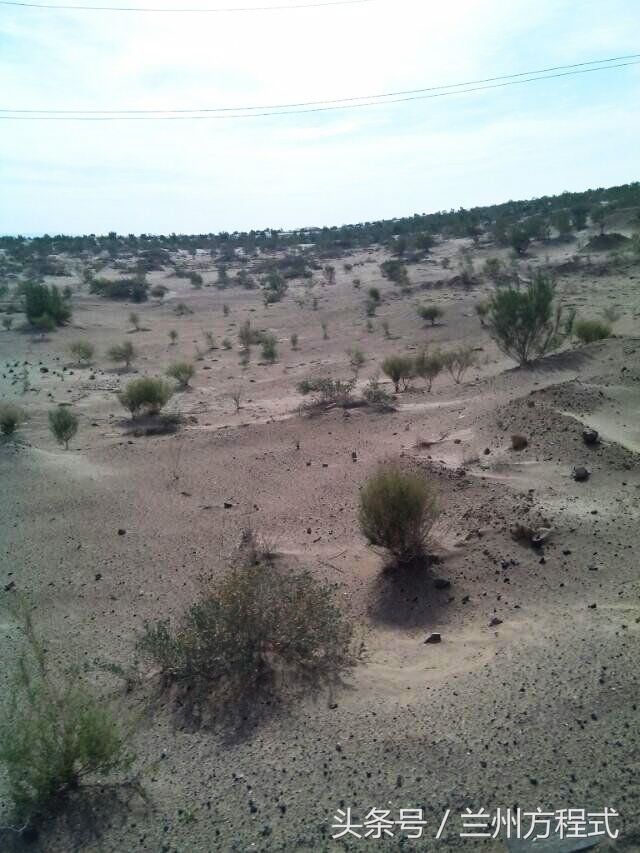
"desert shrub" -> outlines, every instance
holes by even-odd
[[[230,397],[234,404],[236,413],[238,413],[241,407],[242,389],[240,388],[236,388],[231,392]]]
[[[329,338],[328,329],[328,324],[326,320],[322,320],[324,321],[321,321],[321,327],[323,335],[323,339],[326,340]]]
[[[179,361],[170,365],[166,372],[167,376],[176,380],[180,389],[186,389],[189,385],[190,380],[192,379],[195,373],[195,368],[193,364],[185,361]]]
[[[347,355],[349,358],[349,362],[355,376],[357,376],[361,367],[365,364],[365,356],[361,349],[355,344],[351,349],[347,351]]]
[[[46,331],[52,330],[57,326],[63,325],[71,319],[71,309],[67,300],[63,299],[57,287],[28,282],[21,286],[21,292],[24,299],[24,309],[28,322],[37,328],[47,326]]]
[[[155,284],[150,290],[150,295],[154,298],[162,300],[168,291],[168,289],[166,286],[159,284]]]
[[[36,330],[40,332],[43,337],[45,333],[54,331],[56,327],[56,324],[52,317],[48,314],[43,314],[42,316],[36,317],[31,320],[31,326]]]
[[[182,316],[193,313],[191,309],[187,305],[185,302],[181,301],[176,304],[174,309],[175,315]]]
[[[222,348],[226,350],[231,350],[232,348],[232,343],[230,339],[225,337],[222,341]]]
[[[95,347],[87,340],[82,339],[71,343],[69,349],[72,356],[76,359],[77,363],[84,364],[90,364],[95,353]]]
[[[442,364],[449,372],[457,385],[461,382],[466,372],[475,362],[475,357],[472,347],[462,346],[455,349],[442,353],[440,357]]]
[[[297,333],[292,333],[290,337],[290,341],[291,347],[294,351],[298,349],[298,343],[299,339]]]
[[[407,562],[423,553],[427,536],[437,516],[437,503],[435,491],[422,474],[405,470],[396,465],[386,465],[380,467],[367,481],[360,492],[359,507],[359,521],[362,532],[370,544],[387,550],[399,562]]]
[[[178,334],[177,330],[173,329],[171,329],[168,333],[168,334],[170,341],[170,345],[175,345],[178,339]]]
[[[0,761],[6,773],[7,788],[13,810],[12,821],[26,828],[36,829],[39,822],[63,808],[67,797],[80,786],[86,777],[100,777],[129,769],[135,757],[127,749],[128,734],[121,726],[105,700],[94,695],[76,672],[69,675],[51,672],[46,662],[44,646],[36,635],[25,607],[24,624],[29,650],[20,657],[9,688],[5,692],[0,718]]]
[[[586,344],[610,337],[611,335],[611,326],[601,320],[593,319],[580,319],[575,322],[574,329],[575,334],[582,343]]]
[[[263,336],[261,332],[253,328],[249,319],[247,319],[242,324],[238,332],[238,338],[241,348],[248,349],[255,344],[261,344]]]
[[[142,277],[113,280],[104,278],[92,278],[89,283],[89,289],[91,293],[99,295],[105,298],[140,303],[147,300],[149,286],[147,281]]]
[[[16,432],[20,425],[25,419],[25,415],[22,409],[18,406],[12,403],[6,402],[0,402],[0,434],[7,437],[12,435]]]
[[[166,621],[147,626],[140,642],[141,649],[160,667],[166,685],[178,684],[197,696],[220,700],[214,707],[231,711],[255,703],[256,697],[283,698],[291,688],[314,687],[335,682],[353,662],[351,654],[352,629],[337,605],[333,588],[308,572],[287,572],[269,564],[256,563],[229,570],[211,585],[200,600],[192,605],[174,630]]]
[[[205,332],[205,339],[208,351],[212,351],[217,348],[215,338],[212,332]]]
[[[516,254],[521,256],[525,254],[530,244],[530,235],[526,228],[517,226],[511,229],[509,236],[509,243],[516,253]]]
[[[435,325],[436,320],[442,316],[444,312],[440,307],[432,304],[419,306],[417,310],[419,315],[423,320],[428,321],[433,325]]]
[[[383,277],[387,278],[394,283],[403,287],[407,287],[409,284],[408,272],[406,266],[399,260],[386,260],[379,266]]]
[[[396,393],[400,390],[400,383],[402,382],[405,388],[409,380],[413,375],[414,366],[413,361],[409,356],[393,355],[384,359],[381,366],[383,373],[390,378],[394,385]]]
[[[169,383],[159,378],[141,377],[128,383],[125,389],[118,394],[118,401],[129,411],[134,419],[141,411],[145,411],[149,414],[158,414],[171,397],[173,393],[173,388]]]
[[[335,267],[328,264],[323,267],[323,274],[325,279],[327,283],[331,285],[335,283],[336,278],[335,271]]]
[[[427,384],[427,391],[430,392],[432,387],[433,382],[443,369],[444,365],[442,353],[438,350],[431,352],[423,349],[416,357],[414,361],[414,369],[415,375],[426,380]]]
[[[559,304],[554,307],[555,285],[551,277],[542,271],[535,274],[529,283],[524,287],[510,285],[498,288],[490,300],[486,324],[492,337],[502,352],[522,365],[527,365],[532,361],[559,347],[568,333],[571,314],[566,318],[563,330],[563,309]]]
[[[67,406],[60,406],[55,409],[50,411],[48,415],[49,426],[52,433],[59,444],[64,444],[68,450],[69,442],[75,435],[78,429],[78,418]]]
[[[285,294],[288,286],[284,278],[277,271],[273,270],[262,280],[263,296],[264,304],[267,305],[281,301]]]
[[[314,397],[309,410],[334,404],[343,406],[349,403],[355,384],[355,378],[346,381],[327,377],[316,379],[305,378],[297,386],[297,390],[304,396],[310,394]]]
[[[375,316],[378,304],[375,300],[368,299],[365,304],[365,310],[367,317],[371,317]]]
[[[2,324],[5,330],[8,331],[10,330],[13,324],[13,318],[9,316],[5,316],[2,320]]]
[[[201,289],[203,285],[203,278],[201,274],[194,271],[189,273],[189,279],[192,285],[196,289]]]
[[[140,329],[140,319],[139,315],[135,312],[130,312],[128,319],[129,323],[133,326],[134,331],[138,332]]]
[[[368,297],[372,302],[379,303],[381,300],[380,290],[376,287],[370,287],[367,292],[368,293]]]
[[[362,393],[364,398],[367,403],[375,408],[386,409],[391,409],[392,405],[392,397],[380,384],[378,375],[370,378]]]
[[[130,341],[126,341],[121,344],[112,346],[107,353],[109,359],[117,363],[124,363],[127,370],[137,355],[136,349]]]
[[[274,335],[270,334],[262,336],[261,345],[261,355],[264,360],[272,363],[276,361],[278,356],[277,341]]]
[[[502,264],[499,258],[491,257],[486,259],[483,268],[483,272],[486,277],[497,283],[501,278],[503,274],[502,268]]]
[[[354,278],[352,283],[355,289],[359,289],[361,286],[361,279],[359,278]]]

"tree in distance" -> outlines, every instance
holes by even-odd
[[[412,357],[400,355],[391,355],[384,359],[382,363],[381,368],[384,374],[389,377],[394,384],[395,392],[398,393],[400,389],[400,384],[402,381],[405,391],[409,380],[414,374],[414,365]]]
[[[86,338],[72,342],[69,347],[70,354],[75,358],[77,364],[90,364],[95,353],[95,348]]]

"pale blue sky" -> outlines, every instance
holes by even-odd
[[[629,182],[640,178],[640,66],[440,99],[315,114],[224,121],[136,122],[0,122],[0,233],[202,232],[346,223]],[[190,15],[72,12],[0,7],[0,107],[87,109],[213,107],[333,98],[450,83],[640,51],[640,13],[637,0],[526,0],[450,0],[444,4],[419,0],[376,0],[359,6],[228,15]],[[176,6],[176,0],[130,0],[139,4]],[[190,0],[189,5],[221,5],[217,0]],[[246,0],[226,0],[225,5],[246,5]]]

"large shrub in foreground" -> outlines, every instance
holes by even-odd
[[[514,359],[521,365],[526,365],[559,347],[570,332],[573,314],[563,317],[562,305],[555,303],[555,284],[547,273],[540,271],[534,274],[530,282],[524,287],[510,285],[498,288],[489,301],[486,324],[491,336],[504,354]]]
[[[28,642],[28,652],[20,658],[13,677],[4,695],[0,715],[0,762],[6,774],[7,789],[12,808],[10,819],[17,825],[35,828],[40,821],[62,808],[68,796],[79,787],[85,777],[101,776],[128,769],[134,759],[127,749],[128,734],[123,730],[105,702],[93,694],[77,673],[66,675],[51,673],[46,662],[44,645],[36,636],[26,607],[22,619]]]
[[[128,383],[125,389],[117,395],[122,406],[129,411],[134,419],[142,410],[149,414],[158,414],[171,397],[173,393],[173,388],[171,384],[159,378],[141,377]]]
[[[148,625],[139,645],[161,668],[166,684],[179,683],[200,695],[239,701],[253,701],[258,693],[277,694],[284,688],[304,685],[315,686],[335,681],[352,662],[351,649],[352,628],[337,605],[332,586],[307,572],[288,572],[269,564],[258,563],[229,570],[208,589],[202,598],[189,609],[177,627],[172,629],[167,621]]]
[[[362,532],[370,544],[387,550],[398,562],[408,562],[423,553],[428,534],[438,514],[436,491],[421,473],[406,470],[397,465],[383,465],[366,482],[360,493],[359,520]]]

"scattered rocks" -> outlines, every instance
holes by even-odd
[[[594,429],[588,428],[584,428],[582,435],[584,443],[589,446],[593,446],[598,444],[600,440],[598,431]]]
[[[574,467],[572,475],[574,480],[578,482],[583,482],[588,480],[592,473],[583,466],[577,466],[579,467]]]

